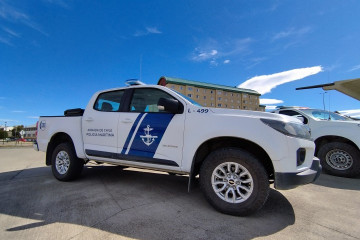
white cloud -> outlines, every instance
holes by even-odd
[[[266,60],[268,59],[265,57],[259,57],[257,58],[253,58],[248,61],[250,65],[245,68],[249,69],[261,63]]]
[[[360,109],[357,109],[353,110],[347,110],[337,111],[342,115],[344,115],[357,118],[360,118]]]
[[[275,73],[270,75],[266,75],[258,76],[252,78],[237,86],[240,88],[246,88],[255,90],[261,94],[265,94],[271,92],[272,89],[280,85],[290,82],[302,79],[311,75],[317,74],[323,70],[321,66],[316,66],[312,67],[295,69],[278,73]]]
[[[138,37],[145,36],[151,34],[162,34],[161,30],[160,32],[156,27],[146,27],[146,29],[145,30],[141,30],[135,31],[137,32],[133,35],[136,37]]]
[[[280,32],[275,34],[274,35],[271,39],[272,42],[278,41],[282,41],[281,44],[282,48],[286,50],[287,49],[291,47],[296,47],[302,45],[306,39],[304,37],[305,35],[310,33],[313,29],[312,27],[306,26],[308,27],[296,28],[291,28],[285,31]]]
[[[19,122],[17,120],[9,119],[0,119],[0,122],[8,122],[6,123],[11,122]]]
[[[48,36],[48,34],[42,30],[38,24],[31,19],[31,17],[21,11],[21,10],[10,5],[7,1],[1,0],[0,3],[0,18],[12,23],[18,23],[23,24],[37,31],[46,36]]]
[[[271,39],[274,41],[285,38],[291,37],[295,37],[297,38],[302,36],[310,32],[311,31],[311,27],[304,27],[299,29],[291,28],[288,30],[280,32],[274,35],[275,36]]]
[[[275,104],[281,104],[285,102],[283,100],[273,99],[264,99],[260,98],[260,104],[264,105]]]
[[[10,29],[5,27],[1,27],[1,29],[5,32],[7,36],[5,37],[1,37],[0,35],[0,43],[2,43],[6,44],[10,46],[14,46],[14,45],[11,41],[12,38],[17,37],[15,38],[20,38],[20,34],[19,34],[16,32]]]
[[[4,38],[0,36],[0,43],[3,43],[10,46],[14,46],[13,45],[10,41],[9,39]]]
[[[4,27],[2,27],[3,31],[4,31],[14,37],[15,37],[19,38],[20,36],[21,35],[12,30],[8,28]]]
[[[327,71],[330,72],[334,70],[335,69],[339,68],[341,65],[340,63],[336,63],[328,66],[324,66],[323,69],[323,71]]]
[[[16,113],[25,113],[25,111],[19,110],[14,110],[11,112]]]
[[[249,38],[244,38],[242,39],[236,39],[229,42],[228,46],[226,46],[226,48],[223,52],[222,56],[230,56],[244,54],[250,51],[249,48],[250,43],[254,42],[253,41],[253,39]]]
[[[160,34],[163,32],[159,31],[156,27],[147,27],[146,29],[148,33],[155,34]]]
[[[32,119],[38,119],[40,117],[38,116],[27,116],[27,118]]]
[[[210,65],[215,67],[218,66],[218,62],[215,60],[211,60],[210,63]]]
[[[360,109],[357,109],[353,110],[347,110],[337,111],[341,113],[356,114],[360,114]]]
[[[357,65],[348,70],[348,72],[350,72],[355,71],[360,69],[360,64],[358,65]]]
[[[194,55],[192,59],[195,61],[202,62],[202,61],[206,61],[210,59],[214,59],[214,58],[218,53],[218,51],[214,49],[206,51],[201,51],[197,49],[194,50],[197,52],[195,56]]]
[[[27,15],[23,13],[11,6],[5,1],[0,1],[0,17],[4,19],[9,21],[24,20],[29,20],[29,18]]]
[[[250,52],[249,47],[250,44],[253,40],[250,38],[244,38],[242,39],[232,39],[224,41],[220,43],[216,40],[212,39],[208,39],[195,48],[191,55],[191,60],[197,62],[208,62],[212,66],[216,65],[216,67],[220,63],[226,64],[230,63],[229,57],[237,56],[241,55],[242,57]]]
[[[69,8],[69,6],[65,1],[61,0],[44,0],[42,1],[48,2],[48,3],[57,5],[67,9]]]

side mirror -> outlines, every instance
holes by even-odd
[[[305,118],[301,115],[296,115],[298,116],[294,116],[303,123],[305,124]]]
[[[179,101],[172,99],[164,98],[160,98],[157,105],[160,111],[165,111],[170,113],[177,114],[183,113],[183,106]]]

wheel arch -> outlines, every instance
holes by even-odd
[[[218,149],[225,148],[233,148],[242,149],[248,152],[258,158],[263,165],[270,179],[274,179],[274,168],[271,160],[269,156],[263,148],[255,143],[246,139],[231,137],[215,137],[217,138],[210,139],[200,145],[195,154],[191,168],[190,179],[195,177],[199,172],[201,165],[207,156],[212,152]]]
[[[359,150],[360,150],[358,146],[352,141],[344,137],[333,135],[329,135],[325,136],[322,136],[318,138],[314,141],[316,146],[315,151],[315,156],[318,156],[319,149],[325,144],[331,142],[339,142],[346,143],[354,147]]]
[[[54,150],[56,147],[57,146],[62,143],[70,143],[75,150],[75,147],[72,138],[66,133],[62,132],[58,132],[52,136],[47,147],[46,154],[46,164],[47,166],[51,165],[51,160],[52,154]]]

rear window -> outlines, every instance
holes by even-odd
[[[120,110],[120,106],[121,102],[124,92],[124,90],[119,90],[121,91],[116,91],[101,93],[98,97],[95,103],[94,108],[94,109],[98,111],[109,112],[116,112]]]

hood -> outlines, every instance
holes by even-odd
[[[327,126],[356,126],[360,127],[360,123],[359,121],[351,120],[347,121],[335,120],[324,120],[314,119],[314,122],[319,123],[319,124],[326,123]]]
[[[227,116],[231,116],[236,117],[236,116],[240,117],[255,118],[259,119],[262,118],[275,120],[279,121],[288,122],[298,123],[302,124],[302,122],[296,118],[294,117],[278,114],[265,112],[255,111],[243,110],[233,109],[213,108],[209,108],[209,109],[213,114]]]

